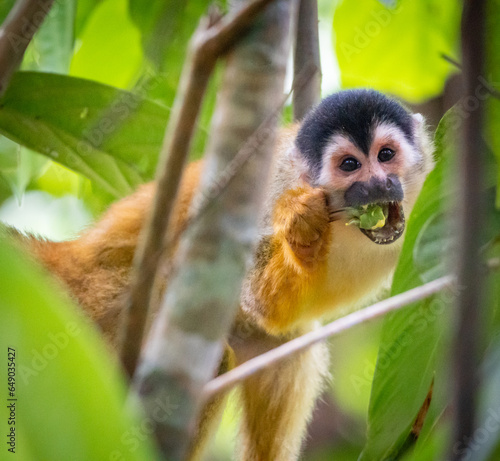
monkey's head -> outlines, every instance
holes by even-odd
[[[427,174],[432,168],[432,144],[425,130],[423,118],[420,114],[412,114],[399,103],[373,90],[348,90],[331,95],[322,101],[304,120],[296,138],[296,147],[307,172],[302,178],[315,186],[322,186],[330,192],[331,207],[338,209],[376,204],[383,208],[386,218],[384,226],[374,229],[359,229],[376,244],[388,244],[397,240],[403,233],[406,215],[410,212]]]

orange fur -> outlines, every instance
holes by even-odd
[[[308,184],[308,166],[292,152],[298,125],[282,132],[277,145],[277,161],[265,216],[269,228],[262,234],[254,259],[254,264],[243,285],[241,307],[228,340],[226,357],[234,355],[234,361],[239,364],[313,328],[315,320],[342,307],[357,304],[367,296],[378,291],[389,278],[396,263],[402,242],[380,246],[370,241],[356,228],[346,227],[344,222],[330,222],[329,209],[335,199],[331,190],[344,191],[337,183],[349,184],[347,177],[334,169],[337,154],[332,154],[330,168],[325,170],[323,186],[313,187]],[[132,195],[114,204],[97,225],[75,240],[58,243],[28,239],[28,244],[41,261],[60,278],[83,308],[99,326],[111,343],[115,345],[123,297],[129,282],[131,265],[140,230],[153,200],[155,184],[147,184]],[[305,429],[327,369],[328,355],[325,347],[320,344],[278,366],[254,376],[242,385],[241,396],[243,410],[239,459],[246,461],[292,461],[298,458]],[[201,163],[197,162],[188,166],[183,178],[169,234],[173,236],[173,247],[186,224],[192,199],[200,179]],[[421,149],[425,158],[420,171],[415,172],[402,160],[383,168],[392,169],[406,181],[404,208],[408,215],[425,177],[432,165],[432,158],[425,148]],[[223,402],[222,398],[209,403],[200,421],[198,443],[191,448],[191,459],[199,459],[210,428]],[[224,365],[224,369],[231,367],[232,359]],[[353,148],[342,144],[341,149]]]
[[[241,391],[244,411],[240,433],[240,459],[247,461],[290,461],[298,458],[306,425],[311,416],[315,401],[323,386],[325,376],[327,375],[328,353],[325,345],[320,344],[278,364],[273,368],[257,374],[244,382]]]
[[[123,304],[123,298],[129,282],[130,270],[142,225],[145,221],[153,200],[156,186],[154,182],[142,186],[132,195],[112,205],[96,226],[83,233],[81,237],[75,240],[62,242],[53,242],[29,238],[28,243],[35,254],[51,272],[55,274],[67,287],[72,295],[101,329],[111,344],[116,345],[119,322]],[[186,221],[192,196],[198,184],[201,170],[201,162],[196,162],[189,165],[180,186],[179,197],[173,212],[172,235],[179,235]]]
[[[329,215],[324,191],[304,184],[296,189],[287,190],[277,201],[274,209],[273,220],[275,232],[270,241],[271,257],[256,280],[254,290],[265,310],[259,313],[259,325],[271,334],[285,332],[295,325],[300,315],[299,307],[303,299],[308,297],[313,281],[317,281],[325,276],[326,262],[330,242]]]

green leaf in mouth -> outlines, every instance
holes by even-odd
[[[378,204],[369,204],[364,206],[349,208],[348,213],[349,219],[345,225],[355,225],[362,229],[373,230],[384,226],[387,218],[388,207],[384,207]]]

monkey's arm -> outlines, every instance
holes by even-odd
[[[304,184],[297,188],[285,191],[276,202],[273,212],[273,234],[262,239],[257,250],[255,266],[247,278],[243,292],[243,308],[248,311],[268,333],[277,334],[284,332],[295,324],[300,316],[299,308],[301,300],[308,296],[314,282],[315,287],[325,273],[327,256],[331,239],[330,220],[325,190]]]

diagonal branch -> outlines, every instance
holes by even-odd
[[[364,322],[375,319],[392,311],[397,310],[417,301],[421,300],[452,286],[454,282],[454,276],[447,275],[418,287],[379,302],[362,310],[350,314],[320,328],[288,342],[248,361],[228,372],[210,381],[204,388],[203,395],[206,400],[219,393],[227,390],[259,371],[265,369],[286,358],[330,337],[338,334]]]
[[[128,375],[132,376],[136,368],[140,352],[156,272],[163,249],[163,238],[168,228],[171,213],[176,197],[181,177],[189,152],[194,129],[209,79],[218,58],[229,50],[246,32],[256,16],[271,0],[256,0],[233,14],[223,18],[203,18],[194,34],[190,44],[189,54],[181,77],[181,85],[176,98],[166,132],[160,158],[162,159],[158,168],[158,185],[154,203],[148,222],[143,231],[135,257],[134,266],[134,273],[129,296],[125,307],[126,315],[122,331],[121,349],[120,354],[122,362]]]
[[[0,97],[4,93],[14,72],[18,69],[22,61],[24,54],[36,31],[38,30],[46,16],[52,6],[54,0],[18,0],[2,25],[0,29]]]
[[[247,161],[253,156],[259,153],[260,147],[267,139],[273,128],[280,118],[284,107],[291,94],[301,91],[303,87],[308,85],[309,82],[314,76],[317,70],[311,66],[306,66],[294,79],[293,84],[290,92],[284,96],[280,103],[265,119],[257,129],[245,142],[227,166],[220,176],[215,179],[213,183],[209,188],[210,194],[204,194],[196,200],[191,210],[187,221],[183,228],[186,228],[194,222],[203,212],[207,208],[211,201],[216,199],[225,189],[241,170]],[[180,235],[173,235],[171,240],[176,241]]]
[[[265,197],[263,188],[255,185],[265,183],[276,138],[277,119],[262,138],[258,154],[249,158],[242,164],[238,174],[181,237],[175,256],[174,270],[168,281],[168,289],[162,297],[160,309],[141,355],[140,365],[135,372],[131,390],[139,395],[145,411],[153,420],[154,431],[161,450],[168,459],[185,459],[188,452],[195,449],[193,445],[196,422],[202,424],[197,434],[204,434],[208,428],[197,418],[202,410],[200,398],[203,387],[218,370],[224,347],[224,339],[232,323],[239,304],[240,289],[246,267],[255,245],[261,206]],[[251,33],[237,44],[226,61],[209,139],[206,150],[203,174],[197,195],[209,194],[213,179],[223,172],[244,143],[281,102],[287,61],[292,0],[279,0],[270,5],[256,20]],[[158,402],[166,399],[178,406],[178,411],[158,419]],[[246,4],[249,0],[237,0],[236,5]]]

